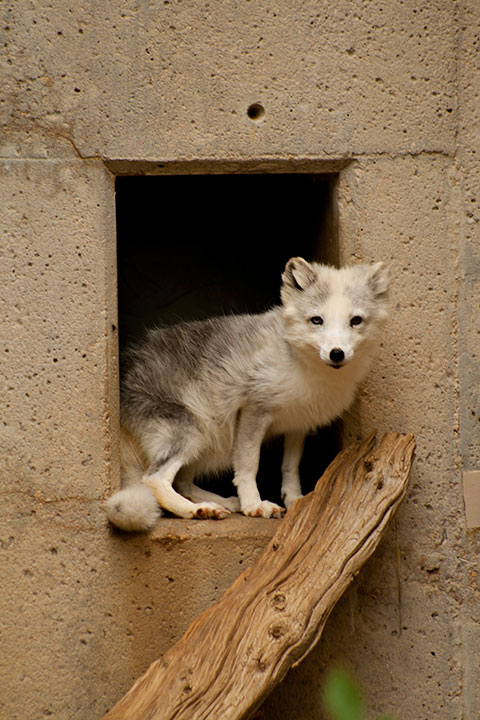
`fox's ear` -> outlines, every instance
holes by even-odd
[[[299,256],[291,259],[287,262],[282,278],[284,284],[299,290],[304,290],[314,283],[316,279],[315,271],[309,263]]]
[[[383,262],[379,262],[370,266],[369,280],[368,280],[370,288],[375,297],[381,297],[386,295],[389,284],[389,274],[387,269]]]

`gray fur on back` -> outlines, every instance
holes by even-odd
[[[171,421],[194,422],[194,417],[181,398],[185,390],[194,384],[197,392],[205,395],[205,400],[210,404],[218,394],[224,398],[239,394],[244,397],[250,389],[254,390],[255,366],[274,360],[266,350],[267,337],[273,332],[280,338],[283,321],[279,307],[268,312],[256,315],[234,315],[181,323],[174,326],[151,329],[144,343],[126,352],[121,385],[122,409],[122,422],[128,423],[131,418],[140,419],[163,418]],[[288,345],[283,341],[284,349],[288,354]],[[262,395],[256,387],[259,403]]]

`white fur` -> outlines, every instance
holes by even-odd
[[[141,485],[133,485],[125,488],[116,493],[106,501],[105,506],[107,517],[113,524],[122,529],[128,531],[144,531],[153,526],[161,515],[161,511],[153,494],[148,487]]]
[[[301,494],[298,470],[306,432],[332,422],[347,409],[377,350],[386,313],[387,274],[381,263],[337,269],[294,258],[287,263],[281,288],[282,306],[255,316],[234,316],[154,331],[134,357],[133,368],[125,379],[122,406],[123,425],[139,447],[139,453],[144,459],[143,470],[132,452],[124,466],[125,482],[133,485],[112,497],[108,504],[110,521],[126,529],[144,529],[156,522],[152,500],[181,517],[224,517],[230,508],[251,516],[279,517],[284,509],[259,497],[256,481],[260,449],[265,437],[285,435],[282,494],[287,509]],[[195,476],[232,469],[239,502],[203,492],[193,484]],[[160,397],[173,411],[163,414]],[[137,485],[141,475],[143,486]]]

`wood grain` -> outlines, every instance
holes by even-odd
[[[330,612],[362,565],[374,551],[392,515],[404,496],[415,446],[413,434],[387,433],[377,446],[374,433],[362,443],[349,446],[330,464],[313,492],[294,503],[274,536],[254,565],[243,573],[219,600],[194,621],[183,637],[137,681],[126,695],[105,715],[104,720],[237,720],[249,718],[291,667],[297,665],[318,641]]]

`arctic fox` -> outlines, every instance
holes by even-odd
[[[106,501],[108,519],[123,530],[146,530],[154,525],[163,508],[182,518],[224,518],[229,512],[240,511],[254,517],[280,517],[285,509],[259,497],[256,480],[261,445],[267,437],[284,435],[281,496],[286,508],[302,495],[298,468],[307,432],[336,420],[351,404],[359,382],[364,378],[376,353],[387,312],[388,275],[383,263],[356,265],[339,269],[294,257],[287,262],[282,278],[281,305],[261,314],[220,317],[151,330],[145,342],[129,352],[121,386],[121,413],[122,489]],[[222,498],[195,485],[194,477],[222,472],[233,468],[238,497]]]

